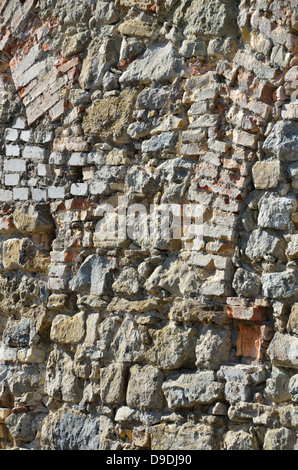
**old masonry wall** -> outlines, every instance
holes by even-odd
[[[38,0],[1,0],[0,5],[0,361],[0,448],[5,449],[80,450],[129,449],[280,450],[298,449],[298,298],[297,275],[298,243],[298,112],[297,108],[298,62],[298,0]],[[142,220],[149,221],[151,205],[203,207],[203,238],[195,248],[190,234],[153,238],[143,231],[114,238],[101,236],[115,224],[119,236],[121,209],[125,208],[147,208]],[[132,226],[137,229],[140,219],[131,211]]]

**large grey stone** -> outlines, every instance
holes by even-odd
[[[149,84],[149,83],[154,81],[162,83],[173,81],[178,76],[183,76],[184,62],[174,47],[171,43],[157,43],[152,44],[144,53],[131,63],[121,77],[120,82],[125,86],[134,85],[140,82]]]
[[[163,372],[156,368],[150,365],[141,366],[136,364],[130,368],[130,374],[127,391],[127,405],[132,408],[142,409],[161,409],[164,404],[164,399],[161,388],[163,382],[164,376]]]
[[[298,402],[298,374],[296,374],[292,376],[289,382],[289,392],[291,397],[294,402]]]
[[[265,435],[263,449],[267,451],[270,450],[276,451],[281,450],[294,450],[294,446],[296,442],[295,431],[282,427],[278,428],[280,429],[268,429]]]
[[[168,407],[172,409],[181,408],[190,408],[196,405],[203,404],[212,404],[221,399],[223,395],[223,384],[216,381],[216,374],[212,371],[199,371],[201,372],[189,373],[183,373],[168,377],[163,384],[162,389],[167,401]]]
[[[289,391],[289,385],[290,377],[286,370],[278,368],[279,367],[272,366],[272,370],[271,377],[268,378],[266,382],[266,386],[263,393],[264,398],[277,404],[283,402],[290,400],[291,398]]]
[[[262,279],[263,293],[265,297],[274,298],[286,298],[290,297],[294,294],[295,282],[295,276],[290,272],[279,272],[277,273],[273,273],[263,274]]]
[[[143,142],[142,145],[142,152],[147,153],[156,153],[168,151],[174,151],[177,143],[177,134],[174,132],[165,132],[154,136],[150,139]]]
[[[113,267],[113,263],[105,258],[94,255],[88,256],[80,267],[77,273],[69,283],[70,290],[77,292],[101,295],[105,294],[107,290],[110,285],[112,280],[110,272]]]
[[[170,324],[160,330],[152,330],[151,333],[153,344],[146,354],[146,358],[149,363],[161,369],[168,370],[173,370],[182,367],[193,367],[195,346],[195,340],[190,329],[186,329],[179,325]]]
[[[276,193],[267,192],[260,200],[258,206],[259,208],[258,225],[263,228],[270,228],[278,230],[286,230],[291,219],[291,214],[297,207],[297,201],[295,195],[290,195],[282,196]]]
[[[217,36],[220,37],[235,35],[238,33],[237,18],[237,13],[236,2],[233,0],[213,0],[207,2],[203,0],[193,0],[183,17],[183,22],[186,26],[184,30],[184,35],[188,36],[197,35],[203,35],[207,37]]]
[[[254,273],[241,268],[238,268],[235,273],[232,285],[233,289],[234,288],[238,295],[242,295],[248,297],[252,297],[258,295],[261,289],[261,282],[258,275]]]
[[[61,409],[56,413],[48,415],[44,422],[42,429],[41,437],[42,449],[47,450],[104,450],[109,448],[109,438],[113,436],[113,429],[111,420],[107,416],[93,417],[84,415],[69,409]]]
[[[266,139],[263,145],[263,149],[267,154],[276,156],[282,160],[289,161],[296,161],[298,157],[298,122],[289,121],[285,121],[279,120],[274,126],[272,130]]]
[[[2,339],[4,344],[9,347],[29,347],[32,343],[36,335],[36,331],[34,323],[30,319],[24,318],[17,323],[8,323],[7,327],[3,333]]]
[[[230,330],[221,328],[215,326],[205,325],[203,328],[197,342],[196,349],[196,366],[199,368],[216,370],[222,363],[228,362],[230,350],[232,346],[231,343],[231,334]]]
[[[263,258],[269,255],[274,256],[277,258],[282,254],[282,250],[283,242],[282,238],[275,234],[269,231],[258,228],[259,229],[254,230],[249,237],[245,251],[246,256],[251,259],[258,258]]]
[[[294,336],[280,333],[276,332],[269,346],[268,351],[269,356],[272,363],[278,367],[285,367],[293,369],[298,369],[298,338]]]

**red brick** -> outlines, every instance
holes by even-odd
[[[257,321],[264,321],[268,319],[268,309],[261,307],[249,306],[251,307],[237,306],[226,306],[226,310],[227,314],[230,318],[238,320]]]
[[[80,63],[80,59],[79,57],[75,57],[71,59],[61,59],[59,63],[57,64],[56,65],[57,71],[58,69],[59,74],[63,74],[67,72],[71,69],[78,66]]]

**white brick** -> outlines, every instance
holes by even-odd
[[[11,128],[7,129],[6,129],[5,133],[5,137],[7,141],[16,141],[18,139],[19,135],[19,130],[15,129],[9,129]]]
[[[49,163],[53,165],[64,165],[66,162],[65,155],[64,157],[63,153],[57,152],[52,152],[49,158]]]
[[[21,140],[25,142],[29,142],[32,136],[32,131],[28,130],[23,130],[20,135]]]
[[[17,158],[20,154],[21,147],[18,145],[6,145],[6,156],[17,156]]]
[[[14,123],[12,127],[15,129],[25,129],[26,125],[26,120],[22,118],[16,118],[14,121]]]
[[[48,188],[48,197],[51,199],[63,199],[65,196],[65,188],[63,187],[58,187],[52,186]]]
[[[8,160],[5,160],[4,163],[4,171],[21,172],[27,171],[26,170],[26,163],[24,160],[18,159],[12,159]]]
[[[33,200],[37,201],[46,200],[47,198],[47,194],[46,190],[36,189],[32,189],[32,196]]]
[[[45,176],[49,176],[50,172],[51,174],[51,169],[50,165],[45,164],[41,163],[40,162],[37,166],[37,175],[41,177]]]
[[[90,188],[90,193],[94,195],[99,194],[103,194],[107,189],[108,191],[108,186],[106,182],[102,181],[98,182],[95,182],[91,183]]]
[[[74,153],[73,152],[68,162],[68,165],[71,166],[85,166],[86,164],[87,157],[85,153],[77,152]]]
[[[45,151],[43,148],[35,146],[28,146],[24,148],[22,153],[24,158],[30,159],[32,160],[43,161],[45,156]]]
[[[1,190],[0,188],[0,201],[4,202],[9,201],[11,201],[13,197],[12,192],[13,191],[7,190]]]
[[[84,196],[88,194],[88,184],[84,183],[73,183],[70,190],[71,194],[77,196]]]
[[[65,289],[66,285],[66,280],[62,278],[57,278],[51,277],[53,278],[49,278],[48,283],[48,288],[51,290],[55,291],[55,290],[59,291],[60,290]]]
[[[89,152],[87,156],[87,163],[89,164],[104,165],[105,163],[105,157],[103,152]]]
[[[20,180],[19,174],[15,173],[11,174],[6,174],[5,177],[5,185],[10,186],[17,186],[19,183],[19,178]]]
[[[16,200],[28,200],[29,198],[29,189],[27,188],[14,188],[13,191],[13,199]]]

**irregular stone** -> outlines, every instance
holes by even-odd
[[[289,258],[294,259],[296,259],[298,256],[298,236],[297,234],[293,234],[291,235],[290,236],[290,240],[287,247],[286,254]]]
[[[120,83],[125,86],[134,85],[140,83],[148,84],[154,81],[162,83],[172,82],[177,76],[182,76],[184,69],[184,62],[179,55],[176,50],[170,42],[165,44],[164,43],[154,42],[148,49],[129,65],[127,69],[120,78]]]
[[[9,347],[19,347],[23,348],[32,345],[36,337],[36,331],[34,323],[30,319],[24,318],[17,323],[12,323],[8,322],[2,336],[2,340],[5,345]]]
[[[217,36],[221,37],[238,34],[237,19],[237,11],[235,3],[233,0],[227,0],[221,1],[215,0],[211,2],[207,3],[202,0],[194,0],[191,4],[183,16],[183,22],[186,26],[184,29],[184,35],[186,36],[195,34],[200,36],[204,36],[208,37]]]
[[[103,404],[110,405],[120,405],[124,403],[126,393],[125,389],[126,373],[126,367],[122,364],[111,364],[108,366],[100,369],[100,393],[101,399]]]
[[[136,408],[142,410],[149,410],[162,409],[164,404],[164,399],[161,388],[163,382],[164,376],[163,372],[156,368],[150,365],[141,366],[136,364],[137,365],[132,366],[130,370],[126,401],[128,406],[132,408]]]
[[[250,259],[259,258],[263,258],[269,255],[279,258],[282,257],[283,249],[283,242],[282,238],[275,234],[269,231],[258,228],[259,229],[254,230],[249,237],[245,251],[245,253]]]
[[[260,293],[261,289],[261,283],[260,279],[258,275],[254,273],[241,268],[238,268],[235,273],[233,280],[232,286],[238,294],[247,297],[252,297],[256,296]]]
[[[159,424],[150,428],[151,446],[151,450],[161,450],[165,451],[178,450],[216,450],[218,447],[216,441],[215,432],[210,425],[186,423],[181,425],[173,424]]]
[[[284,367],[288,368],[297,369],[298,367],[298,338],[293,336],[276,332],[269,346],[268,351],[269,356],[272,363],[278,367]]]
[[[118,294],[131,295],[139,293],[140,287],[139,280],[137,272],[134,268],[128,267],[123,270],[117,278],[112,285],[112,289]]]
[[[158,293],[158,289],[163,289],[178,297],[197,290],[198,286],[195,272],[193,268],[182,263],[174,257],[169,256],[163,264],[155,269],[144,285],[145,288],[152,293]]]
[[[12,238],[4,241],[2,246],[3,254],[3,265],[6,270],[23,269],[30,272],[43,271],[47,270],[50,263],[50,256],[48,252],[43,252],[37,248],[29,238]]]
[[[295,282],[295,275],[291,272],[283,272],[279,273],[274,273],[264,274],[262,277],[262,284],[263,292],[265,297],[274,298],[286,298],[290,297],[294,294]]]
[[[177,134],[174,132],[165,132],[154,136],[150,139],[143,142],[142,145],[142,152],[147,153],[173,152],[174,152],[176,147],[177,141]]]
[[[169,319],[175,321],[184,322],[188,322],[195,323],[193,322],[214,323],[221,326],[229,323],[230,321],[224,310],[220,307],[216,308],[215,306],[208,306],[198,300],[194,299],[175,299],[175,300],[169,312]]]
[[[118,60],[117,45],[117,40],[105,37],[107,38],[94,38],[88,48],[86,57],[83,61],[82,68],[79,78],[79,82],[82,89],[94,91],[94,90],[99,88],[102,84],[104,75],[111,67],[116,65]]]
[[[264,405],[260,403],[254,403],[247,401],[246,403],[240,401],[229,408],[228,412],[228,416],[231,421],[242,423],[246,421],[251,421],[255,424],[262,425],[270,425],[274,417],[275,412],[275,408],[271,406]]]
[[[279,120],[274,126],[272,130],[266,139],[263,145],[263,149],[268,155],[273,155],[279,159],[285,161],[296,161],[298,157],[298,123],[296,122]]]
[[[254,185],[256,189],[267,189],[276,188],[279,183],[281,176],[281,166],[278,160],[272,160],[267,161],[260,161],[254,164],[252,171]]]
[[[264,398],[277,404],[288,401],[292,398],[289,393],[289,383],[290,377],[288,373],[284,370],[274,366],[272,366],[272,372],[271,377],[267,379],[265,388],[263,394]]]
[[[297,207],[297,203],[295,195],[280,196],[279,194],[269,193],[265,193],[263,197],[260,200],[258,206],[259,208],[258,225],[263,228],[270,228],[278,230],[286,230],[291,219],[291,213],[295,211]]]
[[[130,138],[127,133],[127,129],[132,120],[132,113],[135,101],[138,94],[138,90],[134,89],[122,91],[118,96],[108,96],[94,102],[86,111],[83,118],[82,128],[83,128],[85,135],[92,136],[100,138],[104,142],[113,142],[122,145],[130,142]]]
[[[109,351],[110,356],[117,362],[122,363],[129,362],[127,363],[139,362],[143,360],[145,353],[146,349],[143,338],[139,331],[135,322],[131,316],[127,315],[118,330],[112,342],[108,343]]]
[[[44,378],[42,374],[37,365],[31,365],[23,365],[10,370],[6,380],[7,380],[7,384],[10,391],[15,397],[19,397],[25,394],[32,392],[32,390],[39,389],[44,386]]]
[[[224,439],[224,445],[225,449],[229,451],[236,450],[240,451],[240,450],[244,451],[251,450],[261,450],[256,436],[251,432],[249,432],[242,430],[239,431],[228,431]]]
[[[83,311],[72,316],[65,315],[61,314],[56,316],[53,320],[50,333],[50,337],[52,341],[63,344],[77,344],[83,341],[85,334],[85,315]]]
[[[35,205],[31,203],[24,203],[18,206],[17,206],[13,213],[13,222],[15,226],[20,232],[28,234],[39,232],[54,232],[55,228],[54,222],[49,210],[41,206]]]
[[[46,378],[45,389],[47,394],[51,397],[65,402],[78,403],[82,400],[83,386],[83,382],[74,375],[74,371],[73,362],[69,354],[58,350],[54,350],[50,353],[46,368]]]
[[[296,374],[292,376],[289,382],[289,391],[291,398],[294,402],[298,402],[298,374]]]
[[[70,290],[76,292],[99,295],[102,295],[106,293],[110,285],[112,280],[110,272],[114,268],[114,263],[105,258],[94,255],[88,256],[80,267],[77,273],[69,283]]]
[[[49,414],[45,419],[41,434],[41,439],[42,447],[46,450],[109,450],[109,440],[116,437],[113,432],[113,428],[111,420],[107,416],[93,417],[84,415],[72,409],[62,408],[57,413]]]
[[[296,437],[293,431],[283,427],[277,429],[268,429],[265,435],[263,449],[267,451],[272,450],[276,451],[279,450],[294,450],[294,446],[296,442]]]
[[[199,368],[216,370],[221,364],[229,361],[229,355],[231,347],[231,334],[230,330],[212,326],[206,324],[201,331],[197,341],[196,350],[196,366]]]
[[[127,19],[122,23],[120,24],[119,28],[119,32],[124,35],[129,36],[140,38],[149,38],[152,40],[158,39],[160,29],[159,25],[155,24],[148,15],[148,18],[141,17],[137,18]]]
[[[285,427],[289,428],[290,427],[297,428],[298,426],[298,407],[292,404],[291,405],[283,406],[279,408],[279,414],[280,424]]]
[[[36,433],[34,430],[33,421],[33,417],[28,413],[23,413],[19,414],[11,413],[5,421],[5,423],[8,428],[11,435],[14,439],[29,442],[35,439]]]
[[[292,307],[291,311],[287,325],[287,329],[289,333],[294,334],[298,336],[298,304],[294,304]]]
[[[162,389],[167,401],[168,407],[172,409],[183,408],[190,408],[196,405],[203,404],[205,405],[214,403],[222,398],[223,394],[223,384],[216,381],[215,373],[210,371],[199,371],[201,372],[177,374],[173,376],[170,376],[163,382]]]
[[[149,363],[161,369],[168,370],[177,369],[181,367],[189,367],[193,365],[194,359],[195,342],[190,330],[188,330],[180,326],[170,324],[160,330],[151,330],[150,334],[151,334],[153,345],[146,353],[146,358]]]

